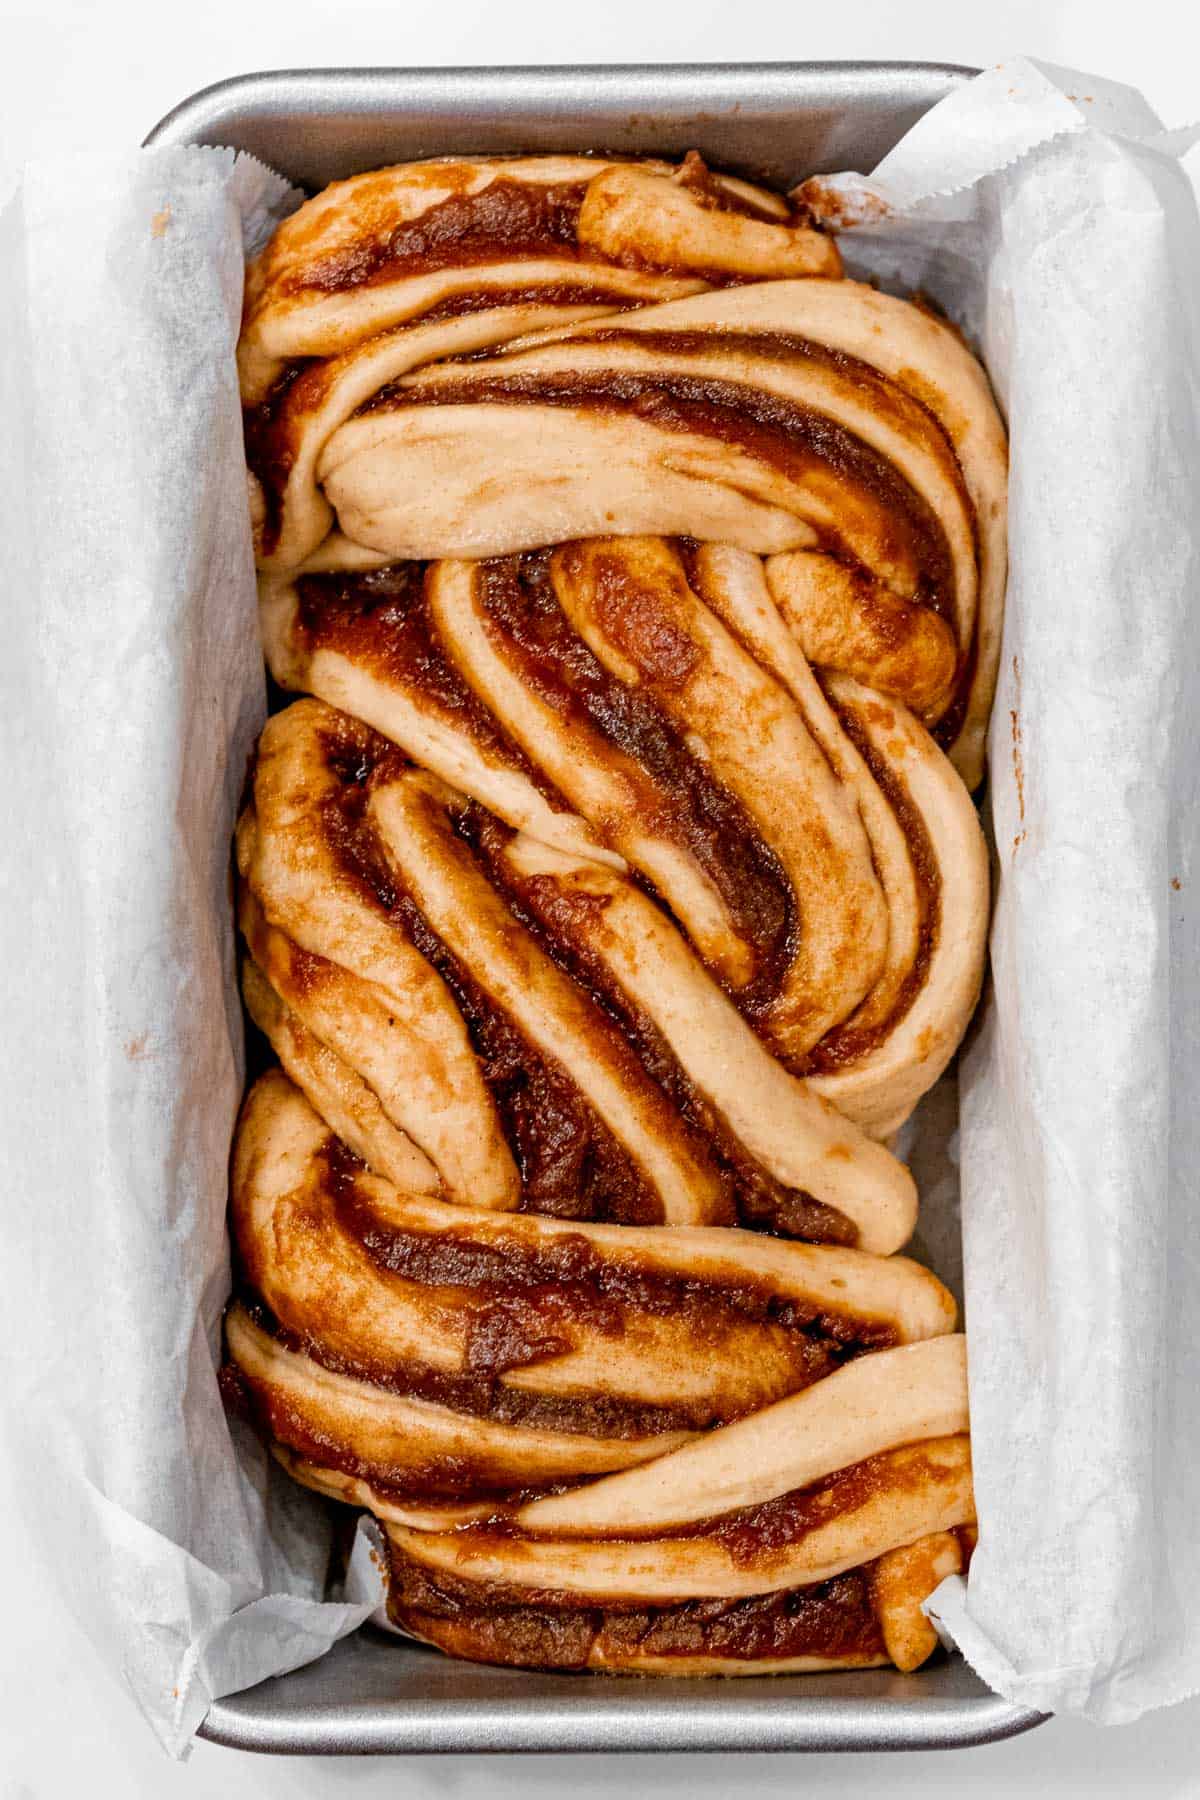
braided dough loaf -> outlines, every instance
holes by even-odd
[[[249,277],[240,356],[266,658],[278,687],[298,695],[263,730],[236,839],[246,1004],[280,1062],[251,1089],[237,1130],[232,1205],[240,1288],[227,1317],[228,1385],[298,1481],[376,1514],[388,1536],[392,1616],[408,1631],[452,1653],[511,1664],[703,1675],[921,1662],[934,1645],[919,1604],[974,1542],[963,1340],[946,1290],[899,1251],[916,1222],[916,1191],[887,1141],[954,1054],[980,989],[987,916],[987,856],[968,788],[979,782],[1004,588],[1005,440],[983,372],[953,329],[922,308],[844,279],[836,247],[796,206],[688,159],[679,167],[584,158],[459,159],[387,169],[334,185],[284,223]]]

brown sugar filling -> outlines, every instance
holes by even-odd
[[[653,1020],[630,1000],[601,959],[587,948],[573,927],[576,908],[593,903],[588,897],[565,894],[555,882],[534,876],[518,879],[501,854],[514,833],[481,807],[470,806],[459,827],[477,849],[494,885],[504,893],[514,913],[553,959],[612,1017],[652,1080],[669,1096],[684,1123],[704,1145],[725,1176],[739,1224],[815,1243],[854,1245],[858,1232],[846,1216],[802,1190],[786,1187],[752,1158],[715,1107],[691,1080]]]
[[[327,761],[340,777],[340,787],[324,808],[324,836],[347,875],[401,929],[446,983],[466,1023],[470,1040],[521,1176],[523,1209],[559,1216],[644,1224],[661,1221],[661,1204],[640,1171],[563,1067],[538,1049],[485,991],[431,927],[385,858],[365,815],[371,787],[396,778],[408,765],[402,754],[376,733],[343,715],[344,729],[326,740]]]
[[[867,1571],[853,1570],[817,1585],[735,1600],[695,1600],[662,1607],[582,1607],[568,1595],[538,1595],[537,1604],[501,1603],[484,1585],[459,1581],[451,1576],[432,1577],[393,1544],[389,1546],[389,1611],[394,1621],[456,1655],[517,1667],[584,1668],[595,1644],[612,1656],[709,1656],[748,1661],[809,1656],[868,1660],[885,1656],[882,1635],[873,1610]]]
[[[466,1317],[465,1370],[451,1376],[411,1360],[381,1362],[335,1350],[325,1342],[319,1303],[284,1323],[257,1297],[264,1284],[253,1234],[238,1234],[237,1265],[243,1304],[275,1340],[338,1373],[506,1423],[624,1438],[677,1429],[702,1430],[740,1415],[739,1407],[715,1392],[687,1403],[651,1405],[598,1396],[542,1395],[500,1382],[506,1372],[572,1350],[581,1328],[617,1341],[637,1316],[678,1319],[715,1357],[735,1331],[749,1323],[769,1327],[791,1363],[787,1391],[799,1391],[859,1355],[895,1345],[898,1334],[890,1322],[783,1295],[732,1268],[726,1278],[708,1268],[701,1278],[602,1255],[581,1234],[562,1234],[535,1248],[510,1233],[480,1243],[465,1224],[461,1231],[402,1229],[381,1216],[359,1181],[366,1167],[331,1134],[320,1155],[321,1193],[305,1226],[317,1237],[329,1227],[330,1203],[334,1227],[363,1248],[379,1270],[448,1296]]]
[[[794,896],[778,859],[753,826],[742,804],[710,774],[653,700],[609,673],[571,626],[554,593],[549,573],[549,551],[536,551],[517,557],[488,560],[478,568],[481,599],[489,629],[500,641],[506,658],[519,664],[524,681],[564,718],[589,727],[645,772],[656,831],[688,849],[717,889],[739,937],[751,947],[756,965],[754,979],[734,997],[749,1017],[760,1016],[770,1005],[795,954],[799,926]]]
[[[514,765],[560,810],[569,810],[557,791],[505,731],[442,651],[431,618],[425,591],[426,564],[398,561],[375,570],[301,575],[296,581],[298,633],[310,655],[324,649],[342,655],[378,678],[419,694],[442,717],[469,735],[482,752]]]
[[[424,274],[450,267],[478,265],[517,257],[576,256],[576,228],[587,182],[535,183],[501,175],[476,193],[453,193],[423,211],[420,215],[305,262],[304,267],[281,280],[274,292],[285,294],[316,292],[331,294],[372,285],[401,276]]]
[[[954,625],[957,610],[953,567],[944,532],[927,502],[884,457],[825,413],[743,381],[677,371],[507,370],[492,351],[457,359],[458,379],[439,383],[386,383],[358,409],[357,416],[408,407],[483,403],[564,405],[631,414],[662,429],[705,435],[730,444],[798,480],[828,470],[886,514],[897,545],[906,548],[920,574],[912,600],[932,608]],[[931,414],[859,359],[808,340],[780,334],[722,332],[719,347],[787,364],[798,359],[831,369],[860,392],[873,411],[904,423],[916,408],[929,419],[930,445],[974,517],[956,455]],[[583,342],[659,351],[669,356],[712,355],[715,341],[712,332],[627,331],[618,326],[590,330]],[[823,547],[845,553],[849,550],[830,526]]]

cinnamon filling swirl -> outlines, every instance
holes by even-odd
[[[410,274],[536,255],[575,253],[578,218],[587,188],[583,182],[527,183],[500,175],[480,191],[452,193],[424,210],[417,217],[392,224],[378,236],[360,235],[345,246],[310,260],[280,283],[284,296],[312,290],[324,293],[362,289],[400,271]]]
[[[521,669],[523,681],[561,716],[567,731],[584,722],[640,772],[645,784],[640,802],[653,813],[657,830],[680,844],[697,861],[723,901],[738,938],[748,946],[753,975],[739,990],[739,1004],[751,1016],[772,1000],[796,947],[796,903],[778,860],[733,795],[687,747],[682,734],[641,687],[630,687],[606,670],[570,624],[557,599],[550,576],[550,552],[484,563],[480,571],[480,604],[489,629]],[[650,616],[638,634],[639,651],[668,682],[691,668],[696,655],[692,641]],[[636,600],[616,569],[607,573],[628,632],[636,630]]]
[[[871,1602],[870,1576],[856,1570],[811,1587],[732,1601],[711,1600],[626,1610],[581,1607],[567,1595],[540,1596],[536,1607],[500,1598],[468,1582],[432,1578],[392,1545],[389,1550],[393,1616],[414,1634],[454,1654],[517,1667],[584,1670],[611,1661],[626,1667],[633,1658],[642,1663],[686,1664],[699,1655],[707,1660],[756,1665],[774,1661],[794,1666],[870,1666],[888,1662],[882,1630]]]

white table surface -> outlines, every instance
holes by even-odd
[[[207,0],[184,6],[135,0],[0,0],[0,199],[23,161],[41,153],[134,143],[176,100],[226,75],[257,68],[333,65],[797,59],[916,58],[984,65],[1021,51],[1140,85],[1168,125],[1200,116],[1200,11],[1191,0],[917,0],[841,0],[830,6],[783,6],[776,0],[598,0],[590,6],[515,0]],[[661,1797],[761,1794],[951,1795],[968,1786],[973,1800],[1018,1794],[1114,1797],[1200,1796],[1200,1700],[1111,1732],[1055,1719],[1022,1739],[968,1752],[838,1757],[592,1757],[267,1759],[199,1744],[185,1767],[166,1761],[119,1684],[68,1618],[45,1571],[32,1562],[0,1479],[0,1533],[7,1569],[0,1620],[0,1800],[59,1800],[85,1792],[96,1800],[274,1800],[278,1796],[523,1796],[623,1792]]]

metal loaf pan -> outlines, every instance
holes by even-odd
[[[217,144],[247,150],[309,190],[374,166],[441,154],[600,151],[678,156],[695,147],[714,163],[786,189],[808,174],[873,167],[926,110],[974,71],[953,66],[917,63],[815,63],[652,67],[282,71],[237,76],[187,98],[152,130],[147,144]],[[916,1676],[881,1670],[705,1682],[529,1673],[460,1663],[367,1627],[314,1664],[214,1704],[200,1735],[247,1750],[315,1754],[498,1751],[804,1751],[914,1749],[983,1744],[1029,1729],[1042,1719],[991,1694],[958,1657],[941,1657]]]

